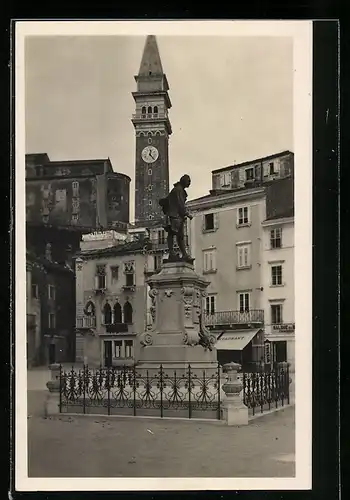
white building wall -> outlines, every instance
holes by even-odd
[[[294,369],[294,350],[295,332],[293,326],[295,320],[294,305],[295,288],[294,287],[294,222],[293,218],[287,218],[268,221],[263,222],[262,261],[262,266],[263,292],[262,296],[265,320],[265,338],[272,342],[287,341],[287,360],[291,365],[291,369]],[[283,324],[279,327],[272,326],[271,304],[282,304],[282,318]],[[271,249],[270,236],[272,230],[279,228],[282,230],[282,241],[281,248]],[[271,267],[275,265],[282,265],[282,285],[272,285],[272,276]]]

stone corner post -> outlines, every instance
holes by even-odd
[[[227,378],[221,389],[226,393],[222,403],[223,411],[223,418],[228,426],[233,426],[248,425],[248,407],[243,402],[242,394],[243,385],[242,381],[237,379],[237,373],[241,366],[237,363],[232,362],[227,364],[223,365],[223,371]]]
[[[60,410],[59,406],[60,394],[60,371],[61,367],[60,364],[55,363],[49,366],[49,368],[51,371],[51,378],[46,385],[49,391],[45,403],[45,409],[44,407],[45,416],[47,416],[59,414]]]

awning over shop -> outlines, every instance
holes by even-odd
[[[232,332],[225,332],[218,340],[215,346],[217,350],[243,350],[261,329],[256,330],[243,330]]]

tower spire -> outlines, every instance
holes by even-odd
[[[154,35],[148,35],[145,44],[138,75],[140,76],[163,75],[163,72],[161,60],[157,43],[156,36]]]

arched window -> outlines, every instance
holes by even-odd
[[[84,309],[84,314],[88,316],[95,316],[95,306],[93,302],[92,301],[88,301]]]
[[[156,106],[154,106],[154,111],[153,109],[154,114],[158,114],[158,107]]]
[[[131,324],[133,320],[133,311],[132,306],[129,301],[126,301],[124,305],[124,323],[129,324]]]
[[[119,302],[116,302],[114,306],[114,324],[122,323],[122,310],[121,306]]]
[[[106,303],[103,310],[104,322],[104,324],[108,325],[112,323],[112,311],[111,307],[109,303]]]
[[[148,114],[152,114],[152,108],[150,105],[148,108]]]
[[[143,105],[141,113],[144,114],[146,114],[146,107],[144,106]]]

